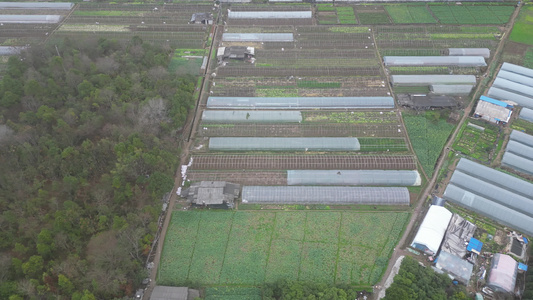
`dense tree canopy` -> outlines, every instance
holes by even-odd
[[[338,286],[316,283],[283,280],[271,285],[266,285],[263,289],[263,299],[267,300],[271,299],[294,300],[341,300],[356,299],[359,293],[353,288],[349,286]]]
[[[146,273],[142,269],[157,227],[157,217],[161,210],[161,197],[172,190],[173,178],[178,162],[177,134],[194,102],[193,96],[195,80],[192,76],[179,77],[166,71],[172,50],[152,45],[136,37],[131,42],[123,44],[107,39],[76,41],[66,40],[61,44],[44,47],[34,46],[20,57],[10,57],[0,82],[0,227],[0,298],[109,299],[130,295]]]
[[[405,257],[402,262],[399,272],[394,278],[394,280],[390,287],[386,290],[386,296],[382,299],[387,300],[426,300],[430,299],[435,300],[444,300],[448,299],[453,300],[470,299],[466,294],[464,286],[454,286],[450,278],[444,274],[438,274],[430,268],[419,265],[417,261],[410,257]]]

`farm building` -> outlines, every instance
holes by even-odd
[[[22,50],[26,49],[26,47],[8,46],[0,46],[0,56],[3,56],[16,55],[20,54]]]
[[[228,10],[228,18],[231,19],[308,19],[312,18],[312,11],[232,11]]]
[[[222,42],[294,42],[294,37],[292,33],[224,33],[222,37]]]
[[[202,121],[210,123],[300,123],[302,120],[302,115],[300,111],[265,111],[243,110],[204,110],[202,114]]]
[[[59,10],[69,10],[73,8],[74,4],[66,2],[0,2],[0,9],[12,9],[35,10],[42,10],[46,9]]]
[[[410,107],[416,109],[444,108],[450,108],[457,107],[459,104],[453,97],[449,96],[422,95],[405,94],[397,94],[398,104],[401,106]]]
[[[491,268],[487,280],[487,284],[493,291],[501,292],[514,293],[516,283],[518,263],[509,255],[495,253],[492,259]]]
[[[431,205],[411,245],[412,247],[434,256],[438,251],[443,240],[446,231],[452,217],[452,213],[444,207]]]
[[[451,85],[437,84],[433,84],[435,85],[430,85],[430,89],[431,93],[438,95],[469,95],[472,90],[474,86],[472,85]]]
[[[511,101],[521,106],[533,109],[533,70],[508,63],[504,63],[501,68],[492,86],[488,92],[488,96],[500,100],[504,100]]]
[[[199,290],[190,289],[187,287],[180,287],[162,286],[156,285],[154,288],[150,297],[150,300],[186,300],[199,298],[200,296]]]
[[[533,175],[533,136],[524,133],[516,130],[513,130],[510,136],[510,139],[505,150],[502,161],[502,165],[513,169],[524,174]]]
[[[213,24],[213,15],[210,13],[196,13],[192,14],[189,24]]]
[[[479,100],[474,113],[474,117],[483,119],[490,122],[498,124],[504,124],[508,123],[510,118],[511,118],[513,106],[501,101],[490,98],[485,96],[481,96]]]
[[[426,86],[438,84],[458,85],[462,84],[471,85],[476,85],[476,77],[473,75],[390,75],[390,81],[393,86]]]
[[[467,251],[480,255],[482,250],[483,244],[482,242],[472,237],[469,242],[467,246]]]
[[[524,120],[526,121],[533,122],[533,110],[528,108],[525,108],[525,107],[521,109],[519,116],[519,118]]]
[[[337,187],[319,186],[243,186],[242,199],[243,203],[274,204],[340,204],[392,205],[409,205],[410,199],[408,190],[404,187],[351,187],[335,186]]]
[[[467,254],[466,243],[472,238],[477,227],[475,225],[456,214],[454,214],[451,220],[445,235],[444,240],[442,244],[442,250],[462,258]]]
[[[232,208],[234,205],[234,200],[240,195],[240,186],[236,184],[228,183],[224,181],[202,181],[198,183],[194,183],[186,190],[182,191],[181,196],[186,197],[193,205],[226,208]]]
[[[378,186],[419,186],[421,182],[420,174],[415,170],[287,170],[287,179],[288,185],[340,185],[344,186],[355,185]]]
[[[314,138],[308,137],[293,138],[283,137],[214,137],[209,139],[209,149],[214,150],[255,151],[261,150],[280,151],[288,150],[295,151],[360,151],[360,144],[357,138],[347,137],[318,137]]]
[[[330,109],[359,108],[394,108],[394,99],[391,97],[209,97],[207,103],[207,108],[232,109],[313,109],[317,108]]]
[[[436,268],[445,272],[452,276],[456,280],[466,285],[468,285],[470,279],[472,274],[473,268],[473,264],[469,263],[468,261],[464,260],[460,257],[442,250],[436,260]]]
[[[230,47],[219,47],[217,51],[217,58],[219,62],[226,61],[224,60],[232,59],[250,61],[254,57],[255,53],[255,48],[251,47],[241,46],[234,46]]]
[[[455,203],[516,229],[528,234],[533,234],[533,184],[527,182],[518,178],[490,168],[463,158],[459,162],[444,193],[443,197],[447,200]]]
[[[480,56],[486,59],[490,58],[490,50],[487,48],[448,48],[448,55],[451,56]]]
[[[43,23],[52,24],[59,23],[63,17],[60,15],[0,15],[0,23],[6,23],[29,24],[45,24]]]
[[[481,56],[384,56],[384,62],[385,66],[448,66],[471,67],[482,67],[487,66],[485,59]]]

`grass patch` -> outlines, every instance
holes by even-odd
[[[512,129],[518,130],[524,132],[528,134],[533,135],[533,123],[527,121],[522,119],[516,119],[511,126]]]
[[[328,31],[338,33],[365,33],[369,32],[369,27],[330,27],[329,26]]]
[[[404,122],[413,148],[422,166],[428,177],[432,176],[436,162],[450,134],[455,126],[446,122],[446,120],[438,116],[438,112],[433,111],[429,111],[424,114],[404,113],[403,116]]]
[[[163,250],[161,267],[158,276],[158,284],[179,286],[187,283],[210,287],[206,288],[206,299],[257,299],[257,290],[239,288],[276,282],[281,279],[288,279],[332,284],[373,285],[380,279],[386,267],[393,248],[398,241],[409,217],[408,212],[304,211],[174,211]],[[224,298],[225,295],[235,295],[243,297]],[[229,286],[232,288],[221,288],[215,286]]]
[[[430,4],[429,6],[434,15],[438,18],[439,22],[443,24],[503,24],[507,23],[514,10],[514,6],[501,6],[479,5],[436,5]]]
[[[394,23],[404,24],[413,23],[436,23],[436,21],[433,17],[429,12],[425,6],[419,6],[391,5],[389,6],[385,6],[386,11],[387,11]]]
[[[471,157],[482,161],[489,162],[498,145],[498,140],[500,136],[498,127],[490,124],[470,120],[464,124],[459,134],[454,143],[453,148]],[[468,125],[469,122],[482,127],[485,128],[483,131]]]
[[[525,57],[524,55],[524,60],[523,65],[528,68],[533,68],[533,47],[530,47],[526,52]]]
[[[389,16],[386,13],[382,12],[358,12],[357,15],[361,24],[389,24],[390,22]]]
[[[298,81],[297,83],[297,87],[300,88],[310,88],[314,89],[331,88],[339,88],[341,87],[341,83],[335,82],[327,82],[309,81]]]
[[[168,67],[168,71],[172,73],[179,74],[188,74],[197,75],[199,72],[203,61],[203,56],[205,53],[205,49],[176,49],[170,62]],[[183,56],[201,56],[202,58],[188,58]]]
[[[510,36],[510,40],[516,42],[531,45],[533,45],[533,7],[523,7],[519,15],[518,19],[515,23]]]

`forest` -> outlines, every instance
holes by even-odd
[[[131,296],[147,275],[144,266],[155,233],[164,195],[173,189],[175,172],[179,163],[179,146],[180,134],[189,110],[194,107],[195,77],[187,75],[179,76],[167,70],[174,49],[160,45],[153,45],[135,36],[131,41],[125,43],[104,39],[74,41],[67,39],[55,45],[33,46],[19,56],[10,57],[0,81],[0,228],[0,299],[110,299]]]

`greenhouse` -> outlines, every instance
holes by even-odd
[[[518,83],[505,79],[501,78],[498,76],[494,81],[492,86],[495,87],[505,90],[507,90],[524,96],[528,96],[533,95],[533,87],[528,86]],[[530,80],[533,81],[533,79]]]
[[[481,56],[384,56],[384,62],[385,66],[448,66],[471,67],[482,67],[487,66],[485,59]]]
[[[518,104],[518,105],[530,108],[533,108],[533,98],[524,96],[495,87],[491,87],[488,92],[488,96],[496,99],[503,100],[507,100],[512,101]]]
[[[390,81],[393,86],[427,86],[436,84],[440,84],[461,85],[459,84],[476,85],[476,77],[473,75],[390,75]]]
[[[418,249],[428,254],[433,255],[437,253],[440,247],[449,224],[452,217],[452,212],[441,206],[431,205],[421,224],[419,229],[411,245],[411,247]]]
[[[48,23],[53,24],[61,22],[62,16],[60,15],[0,15],[0,23],[6,23],[29,24],[37,24]]]
[[[521,109],[519,116],[519,118],[530,122],[533,122],[533,110],[528,108],[525,108],[525,107]]]
[[[473,85],[447,85],[438,84],[434,85],[431,85],[430,88],[431,92],[435,94],[444,95],[468,95],[472,91]]]
[[[408,189],[404,187],[338,187],[300,186],[244,186],[242,192],[242,203],[272,204],[323,204],[334,205],[355,204],[378,205],[409,205],[410,199]]]
[[[516,130],[513,130],[510,136],[510,140],[507,145],[502,161],[502,165],[509,167],[523,173],[533,175],[533,136],[526,134]]]
[[[292,33],[224,33],[222,39],[223,42],[242,42],[240,41],[249,42],[293,42],[294,38]]]
[[[518,264],[515,259],[508,255],[505,254],[495,253],[492,260],[491,267],[487,280],[487,284],[492,290],[500,292],[514,293],[517,277],[518,268]]]
[[[524,67],[505,62],[504,62],[500,70],[506,71],[522,75],[528,77],[533,78],[533,69],[531,69]]]
[[[47,9],[60,10],[70,10],[74,5],[73,3],[63,2],[0,2],[0,9],[13,9],[36,10]]]
[[[213,123],[269,123],[273,122],[278,123],[298,123],[302,121],[302,115],[300,111],[265,111],[243,110],[204,110],[202,117],[202,122]]]
[[[487,48],[449,48],[448,51],[448,55],[451,56],[481,56],[488,59],[490,56],[490,50]]]
[[[379,186],[421,186],[421,178],[419,174],[416,170],[287,170],[287,179],[288,185],[341,185],[345,186],[356,185]]]
[[[208,97],[207,104],[207,108],[248,109],[313,109],[317,108],[332,109],[359,108],[374,108],[379,109],[394,108],[394,99],[391,97]]]
[[[498,78],[501,78],[528,86],[533,87],[533,78],[514,73],[508,71],[500,70],[498,74],[497,75]]]
[[[20,54],[22,50],[26,49],[26,47],[14,46],[0,46],[0,56],[3,56],[16,55]]]
[[[501,223],[517,229],[531,235],[533,232],[533,228],[528,224],[533,224],[533,184],[527,182],[518,178],[462,158],[457,166],[445,191],[443,197],[448,200],[491,218]]]
[[[442,250],[439,255],[436,261],[436,268],[437,268],[453,276],[457,280],[466,285],[468,285],[470,279],[472,275],[473,268],[473,264],[465,260],[460,257],[443,250]]]
[[[228,11],[228,18],[231,19],[305,19],[312,18],[312,11]]]
[[[261,150],[280,151],[288,150],[293,151],[360,151],[360,144],[357,138],[345,137],[302,137],[298,138],[280,137],[214,137],[209,140],[209,150],[257,151]]]

